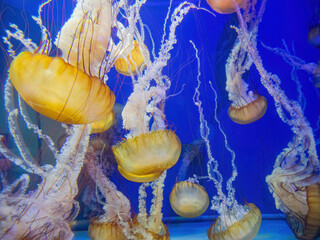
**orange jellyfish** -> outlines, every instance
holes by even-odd
[[[230,106],[228,110],[228,114],[231,120],[239,124],[248,124],[256,121],[260,119],[265,113],[267,109],[267,99],[263,96],[256,94],[255,97],[250,99],[248,103],[242,104],[238,102],[237,104],[233,103]]]
[[[135,237],[138,239],[146,239],[146,236],[151,236],[147,239],[158,240],[169,240],[170,238],[169,230],[168,229],[166,225],[161,222],[159,226],[157,227],[161,230],[155,231],[145,226],[138,220],[138,216],[136,215],[133,219],[133,228],[140,229],[144,229],[144,231],[142,235],[139,231],[136,231]]]
[[[268,176],[267,181],[275,199],[277,208],[280,208],[286,215],[290,227],[294,233],[297,239],[309,240],[316,239],[320,236],[320,183],[318,182],[312,184],[307,186],[300,186],[296,183],[292,184],[284,179],[289,176],[275,176],[273,172],[273,176]],[[278,180],[283,179],[282,182]]]
[[[247,48],[243,46],[239,37],[238,37],[230,54],[227,60],[226,67],[226,89],[228,93],[229,100],[232,102],[228,110],[228,114],[231,120],[239,124],[248,124],[258,120],[264,115],[267,109],[267,99],[263,96],[248,89],[249,85],[241,78],[243,74],[251,68],[252,62],[249,56]],[[258,25],[256,20],[254,24],[250,24],[250,31],[258,31]],[[254,17],[255,12],[246,14],[249,16],[245,19],[249,22],[252,17]],[[255,42],[256,33],[249,36]]]
[[[21,97],[36,111],[52,119],[69,124],[85,124],[95,122],[108,122],[109,116],[115,101],[115,97],[112,91],[102,81],[106,72],[96,67],[107,61],[105,60],[111,29],[111,2],[107,0],[94,1],[90,3],[78,2],[71,17],[68,21],[62,28],[55,43],[62,52],[62,57],[50,57],[45,54],[50,53],[51,43],[50,35],[42,23],[41,18],[37,19],[42,31],[41,47],[36,48],[31,44],[24,43],[30,52],[21,52],[12,62],[9,69],[9,78]],[[23,41],[19,35],[16,33],[9,35]],[[49,4],[49,0],[41,6]],[[41,12],[41,7],[39,10],[39,17]]]
[[[108,52],[108,47],[111,40],[111,27],[113,23],[116,14],[114,9],[110,0],[96,0],[92,1],[86,0],[80,0],[77,4],[70,18],[63,26],[54,43],[62,52],[62,56],[65,61],[78,68],[87,74],[101,79],[105,78],[109,70],[108,66],[111,60],[109,60],[109,55],[112,55],[112,52]]]
[[[178,161],[181,151],[181,143],[179,137],[172,131],[166,129],[166,118],[164,112],[164,107],[167,96],[167,92],[171,84],[170,78],[162,74],[162,70],[166,65],[171,56],[169,52],[173,47],[176,42],[175,30],[182,20],[184,15],[192,8],[196,7],[192,4],[186,2],[179,5],[172,14],[172,22],[170,28],[170,34],[164,35],[169,37],[163,43],[159,52],[159,56],[151,63],[147,67],[142,74],[139,74],[137,78],[133,80],[133,91],[129,97],[122,113],[123,123],[123,127],[129,131],[125,139],[112,148],[118,165],[118,170],[126,179],[137,182],[148,182],[153,181],[159,177],[164,171],[172,167]],[[180,13],[182,16],[177,17]]]
[[[33,54],[29,52],[21,52],[12,62],[9,69],[9,78],[21,97],[36,111],[52,119],[69,124],[85,124],[100,120],[107,119],[115,101],[115,96],[108,86],[101,82],[98,78],[89,76],[79,69],[65,62],[62,58],[56,57],[51,57],[41,54]]]
[[[101,156],[106,150],[105,142],[98,138],[93,138],[90,142],[90,146],[86,156],[86,169],[106,200],[103,203],[104,214],[100,215],[100,216],[90,220],[88,232],[90,239],[95,240],[111,239],[116,240],[123,240],[128,239],[128,234],[130,234],[131,228],[131,212],[130,214],[131,207],[130,202],[117,188],[104,173],[101,163]]]
[[[260,211],[253,202],[242,206],[239,205],[237,209],[233,210],[227,212],[225,216],[219,216],[216,221],[207,231],[207,235],[210,240],[231,240],[235,239],[240,240],[247,240],[254,239],[258,232],[262,221],[262,216]]]
[[[170,194],[170,203],[173,210],[179,215],[183,217],[190,218],[197,217],[203,214],[207,209],[209,205],[209,198],[205,188],[197,184],[190,181],[182,181],[175,184]]]
[[[239,5],[237,6],[241,7],[246,4],[246,2],[249,0],[207,0],[207,2],[213,10],[219,13],[224,14],[228,14],[236,12],[234,5],[234,1]]]
[[[137,74],[142,72],[146,67],[145,57],[144,57],[142,53],[141,48],[146,52],[147,52],[147,47],[143,44],[139,45],[138,41],[134,40],[133,45],[133,49],[128,53],[124,50],[122,54],[120,54],[114,64],[115,68],[117,71],[119,73],[126,76],[137,75]]]
[[[163,172],[163,171],[172,167],[178,161],[181,151],[181,144],[180,140],[174,132],[170,130],[158,130],[136,136],[123,141],[112,147],[113,152],[117,162],[119,171],[127,180],[138,182],[148,182],[153,181],[159,177]]]

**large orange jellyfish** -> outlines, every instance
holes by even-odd
[[[258,232],[261,224],[261,212],[253,203],[247,204],[243,206],[239,204],[235,198],[235,190],[232,185],[238,174],[235,162],[235,152],[230,148],[225,134],[217,117],[217,94],[213,87],[212,89],[215,97],[214,99],[215,103],[214,116],[220,131],[224,137],[225,142],[225,146],[231,155],[232,159],[231,158],[232,173],[226,184],[227,195],[223,192],[223,177],[218,169],[219,165],[217,160],[212,155],[212,153],[209,139],[210,129],[203,113],[202,103],[200,99],[200,91],[199,91],[201,83],[200,78],[200,60],[198,56],[198,51],[193,43],[191,41],[196,52],[196,57],[198,61],[198,72],[197,83],[198,83],[193,96],[193,101],[199,112],[200,128],[200,135],[206,147],[208,159],[207,167],[208,179],[212,181],[217,191],[217,195],[213,196],[211,209],[217,211],[219,215],[216,221],[207,232],[208,238],[220,240],[227,239],[241,239],[252,240]]]
[[[207,2],[213,10],[219,13],[226,14],[228,14],[236,12],[235,5],[234,7],[234,2],[235,2],[241,7],[246,4],[246,2],[249,0],[207,0]]]
[[[179,215],[183,217],[192,218],[202,215],[207,209],[209,205],[209,198],[205,188],[198,184],[194,183],[190,181],[182,181],[175,184],[170,194],[170,203],[173,210]]]
[[[153,181],[159,177],[163,172],[163,171],[172,167],[176,163],[179,158],[181,150],[181,145],[180,140],[174,132],[169,130],[159,130],[148,133],[142,134],[133,138],[129,138],[127,141],[118,143],[117,145],[113,147],[113,152],[118,164],[118,170],[123,176],[129,180],[137,182],[148,182]]]
[[[107,119],[110,112],[115,101],[115,97],[111,90],[103,83],[98,78],[89,76],[79,69],[67,63],[61,58],[57,57],[53,58],[42,54],[33,54],[29,52],[21,52],[12,62],[9,69],[9,78],[21,97],[36,111],[52,119],[69,124],[84,124],[93,122],[102,119]]]
[[[267,72],[262,64],[262,60],[258,53],[255,41],[249,37],[252,33],[247,28],[239,8],[237,10],[240,25],[240,29],[235,28],[240,36],[244,44],[249,50],[250,57],[255,65],[261,77],[261,82],[273,98],[276,103],[277,112],[282,121],[288,125],[294,134],[292,141],[289,142],[287,147],[279,154],[275,162],[272,174],[266,177],[269,189],[275,199],[276,207],[285,213],[290,226],[297,239],[317,239],[320,235],[320,203],[319,199],[320,193],[320,164],[317,154],[315,141],[312,129],[305,117],[302,109],[298,102],[289,99],[279,85],[280,80],[277,75]],[[264,7],[266,1],[263,1],[262,8]]]
[[[96,67],[105,64],[106,52],[110,36],[111,26],[111,3],[107,0],[100,0],[92,2],[79,1],[70,19],[63,27],[55,43],[61,49],[63,59],[59,57],[52,57],[45,55],[50,52],[51,44],[50,36],[47,30],[42,26],[42,33],[41,48],[35,48],[34,45],[23,40],[22,41],[30,52],[21,52],[12,62],[9,69],[9,78],[21,97],[36,111],[52,119],[69,124],[85,124],[95,122],[104,122],[106,126],[110,118],[109,114],[115,101],[115,97],[112,91],[103,83],[104,75],[107,73]],[[17,32],[8,36],[22,40],[17,29]],[[9,49],[10,54],[15,52],[11,49]],[[99,126],[101,130],[107,128]],[[49,3],[51,1],[47,1],[44,5]]]

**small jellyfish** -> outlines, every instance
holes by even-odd
[[[183,217],[190,218],[197,217],[203,214],[207,209],[209,205],[209,198],[205,188],[197,184],[190,181],[182,181],[175,184],[170,194],[170,202],[171,206],[175,213]]]
[[[145,48],[143,49],[147,50],[147,47],[143,44],[140,45],[136,40],[134,40],[133,45],[133,49],[128,53],[124,50],[123,54],[119,54],[118,58],[115,62],[114,65],[118,73],[119,73],[126,76],[137,75],[137,74],[142,72],[146,67],[145,61],[144,57],[140,48]]]
[[[207,0],[207,2],[213,10],[219,13],[224,14],[228,14],[236,12],[234,5],[234,0]],[[242,7],[245,3],[246,5],[247,0],[236,0],[236,4],[237,3],[239,7]]]
[[[267,104],[267,99],[263,96],[256,94],[255,95],[254,100],[245,105],[237,106],[233,104],[231,104],[228,110],[228,114],[232,121],[233,121],[239,124],[248,124],[256,121],[260,119],[265,113],[266,112],[268,103]]]
[[[21,52],[12,62],[9,69],[9,78],[21,97],[36,111],[48,117],[57,121],[69,124],[85,124],[109,118],[108,114],[112,111],[112,109],[115,99],[114,93],[110,90],[108,86],[102,83],[98,78],[89,76],[79,69],[67,63],[61,57],[50,57],[43,54],[33,54],[29,52]]]
[[[171,168],[178,161],[181,151],[181,142],[177,135],[172,130],[159,130],[139,135],[121,142],[114,146],[112,148],[114,155],[118,164],[118,170],[128,180],[136,182],[148,182],[153,181],[159,177],[165,170]]]
[[[233,209],[227,211],[224,216],[219,216],[216,221],[207,231],[207,235],[210,240],[231,240],[235,239],[240,240],[249,240],[254,239],[258,232],[262,221],[262,216],[260,211],[254,203],[250,203],[243,206],[239,205]]]
[[[242,43],[240,38],[238,37],[230,54],[227,60],[225,68],[226,72],[226,89],[228,93],[228,97],[231,102],[228,112],[231,120],[239,124],[248,124],[258,120],[264,115],[267,109],[268,102],[266,98],[251,90],[249,90],[249,86],[242,77],[245,72],[249,71],[252,64],[250,57],[249,51]],[[258,31],[258,25],[255,21],[255,24],[248,22],[249,26],[249,31],[254,32]],[[253,11],[253,14],[246,14],[249,15],[245,19],[248,21],[255,16]],[[256,34],[251,34],[250,37],[251,41],[256,41]]]

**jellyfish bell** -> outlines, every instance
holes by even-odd
[[[115,101],[114,93],[110,90],[108,86],[102,83],[98,78],[89,76],[79,69],[67,63],[61,57],[51,57],[41,54],[33,54],[29,52],[21,52],[12,62],[9,69],[9,79],[19,94],[25,101],[26,103],[36,111],[54,120],[68,124],[84,124],[91,123],[99,119],[108,118]]]
[[[133,44],[133,48],[128,54],[128,51],[124,51],[118,58],[115,62],[114,65],[117,72],[123,75],[127,76],[136,75],[141,72],[146,68],[146,64],[145,57],[142,52],[148,52],[147,48],[143,43],[139,45],[138,41],[134,40]],[[145,51],[141,51],[142,48]]]
[[[231,240],[235,239],[240,240],[250,240],[254,239],[258,232],[260,228],[262,217],[260,210],[259,210],[254,203],[250,203],[243,206],[239,205],[236,210],[229,210],[225,216],[219,216],[214,224],[208,229],[207,234],[209,240]]]
[[[111,112],[107,114],[107,117],[104,116],[97,120],[91,123],[91,134],[95,133],[99,133],[103,132],[107,130],[112,126],[115,124],[114,117],[115,119],[115,115],[113,109]]]
[[[224,14],[228,14],[236,12],[234,4],[234,0],[207,0],[207,2],[213,10],[219,13]],[[236,0],[236,2],[240,8],[244,5],[245,5],[248,0]]]
[[[161,175],[163,171],[170,168],[175,165],[179,158],[181,151],[181,143],[179,138],[172,130],[159,130],[141,134],[123,141],[112,147],[112,150],[118,164],[118,170],[128,180],[136,182],[148,182],[153,181]]]
[[[287,220],[291,229],[295,235],[296,239],[302,239],[306,240],[317,239],[320,237],[320,183],[318,182],[312,184],[307,186],[300,186],[296,184],[290,183],[289,179],[287,182],[286,180],[279,175],[272,175],[267,177],[269,188],[271,188],[276,202],[276,207],[286,214]]]
[[[175,213],[176,213],[180,216],[184,217],[189,218],[197,217],[203,214],[207,209],[209,205],[209,198],[207,193],[204,187],[190,181],[182,181],[175,184],[170,194],[170,202],[171,206]]]
[[[293,211],[289,214],[286,214],[288,222],[290,227],[294,233],[296,238],[306,240],[318,239],[320,236],[320,183],[315,183],[304,188],[296,190],[300,193],[300,197],[298,194],[293,194],[299,198],[304,195],[305,199],[303,203],[307,205],[301,206],[302,204],[297,202],[300,206],[295,206],[291,210]]]
[[[239,124],[248,124],[256,121],[260,119],[265,113],[267,109],[268,104],[267,99],[263,96],[256,94],[256,98],[252,101],[245,105],[237,106],[233,104],[231,104],[228,110],[228,114],[232,121],[233,121]]]
[[[117,240],[125,240],[127,239],[123,232],[123,227],[121,227],[121,225],[116,222],[101,222],[96,219],[95,219],[91,221],[90,222],[88,230],[88,235],[91,240],[110,240],[108,239]]]

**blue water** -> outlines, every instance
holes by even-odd
[[[171,53],[172,58],[163,72],[173,81],[168,95],[180,93],[166,101],[165,112],[169,127],[174,130],[181,140],[181,144],[189,144],[200,137],[199,130],[199,114],[193,103],[192,98],[196,84],[197,70],[194,51],[188,40],[192,40],[198,48],[201,62],[201,76],[202,86],[201,91],[205,116],[211,130],[210,140],[214,157],[219,161],[221,172],[226,182],[231,173],[230,154],[226,151],[223,138],[213,117],[214,107],[213,93],[209,85],[210,80],[218,94],[218,116],[229,142],[229,146],[234,150],[239,174],[234,184],[238,201],[242,203],[249,202],[255,203],[263,214],[277,215],[281,212],[276,209],[273,198],[265,181],[265,177],[271,174],[276,157],[287,145],[293,135],[288,126],[279,118],[274,105],[274,101],[260,83],[260,76],[254,68],[245,76],[258,92],[267,98],[269,105],[265,117],[249,125],[238,125],[231,121],[227,113],[229,103],[225,89],[225,81],[224,64],[230,50],[227,43],[236,36],[234,31],[228,27],[232,24],[238,25],[236,15],[213,15],[204,11],[194,10],[187,15],[177,30],[177,43]],[[298,100],[299,93],[296,85],[291,76],[292,67],[280,57],[262,47],[261,43],[274,47],[284,47],[284,42],[295,55],[307,62],[317,63],[320,59],[320,50],[311,46],[307,40],[308,27],[315,8],[316,0],[268,0],[266,10],[259,28],[258,41],[258,49],[266,69],[280,77],[282,87],[290,99]],[[29,16],[37,14],[37,7],[41,1],[37,0],[20,1],[16,0],[0,0],[1,20],[0,35],[4,36],[4,30],[12,22],[18,25],[38,42],[39,30]],[[316,131],[318,119],[320,115],[320,91],[313,86],[311,75],[299,70],[296,75],[300,83],[305,99],[304,113],[314,131],[315,139],[320,140],[320,131]],[[148,0],[141,11],[141,17],[152,33],[157,52],[160,46],[164,21],[170,1],[156,0]],[[171,239],[207,239],[206,232],[210,224],[206,222],[168,223]],[[291,231],[284,220],[263,220],[257,239],[294,239]],[[131,79],[120,76],[113,69],[110,73],[108,85],[117,93],[116,102],[124,105],[132,90]],[[116,171],[110,178],[130,200],[134,214],[138,212],[138,188],[140,184],[129,182]],[[163,215],[168,218],[177,216],[170,207],[169,195],[174,184],[181,161],[169,170],[165,182]],[[200,158],[192,163],[186,173],[187,177],[191,177],[195,174],[205,177],[207,157],[203,150]],[[65,13],[57,11],[58,17],[53,22],[50,14],[46,15],[47,22],[52,24],[53,37],[58,32],[62,16],[68,17],[71,12],[71,3],[67,1]],[[8,133],[6,116],[1,96],[0,107],[0,133]],[[2,50],[0,57],[0,71],[3,83],[6,75],[6,69],[9,63]],[[204,180],[200,183],[206,188],[210,197],[215,194],[214,183]],[[88,239],[86,232],[76,232],[75,239]],[[206,1],[202,0],[200,6],[210,10]],[[146,45],[151,48],[151,40],[147,36]],[[31,148],[37,150],[34,141],[30,141]],[[213,215],[213,211],[208,209],[205,215]],[[174,6],[183,1],[174,0]],[[123,82],[120,90],[118,80]],[[14,172],[9,177],[14,180]],[[319,153],[319,145],[316,146]]]

